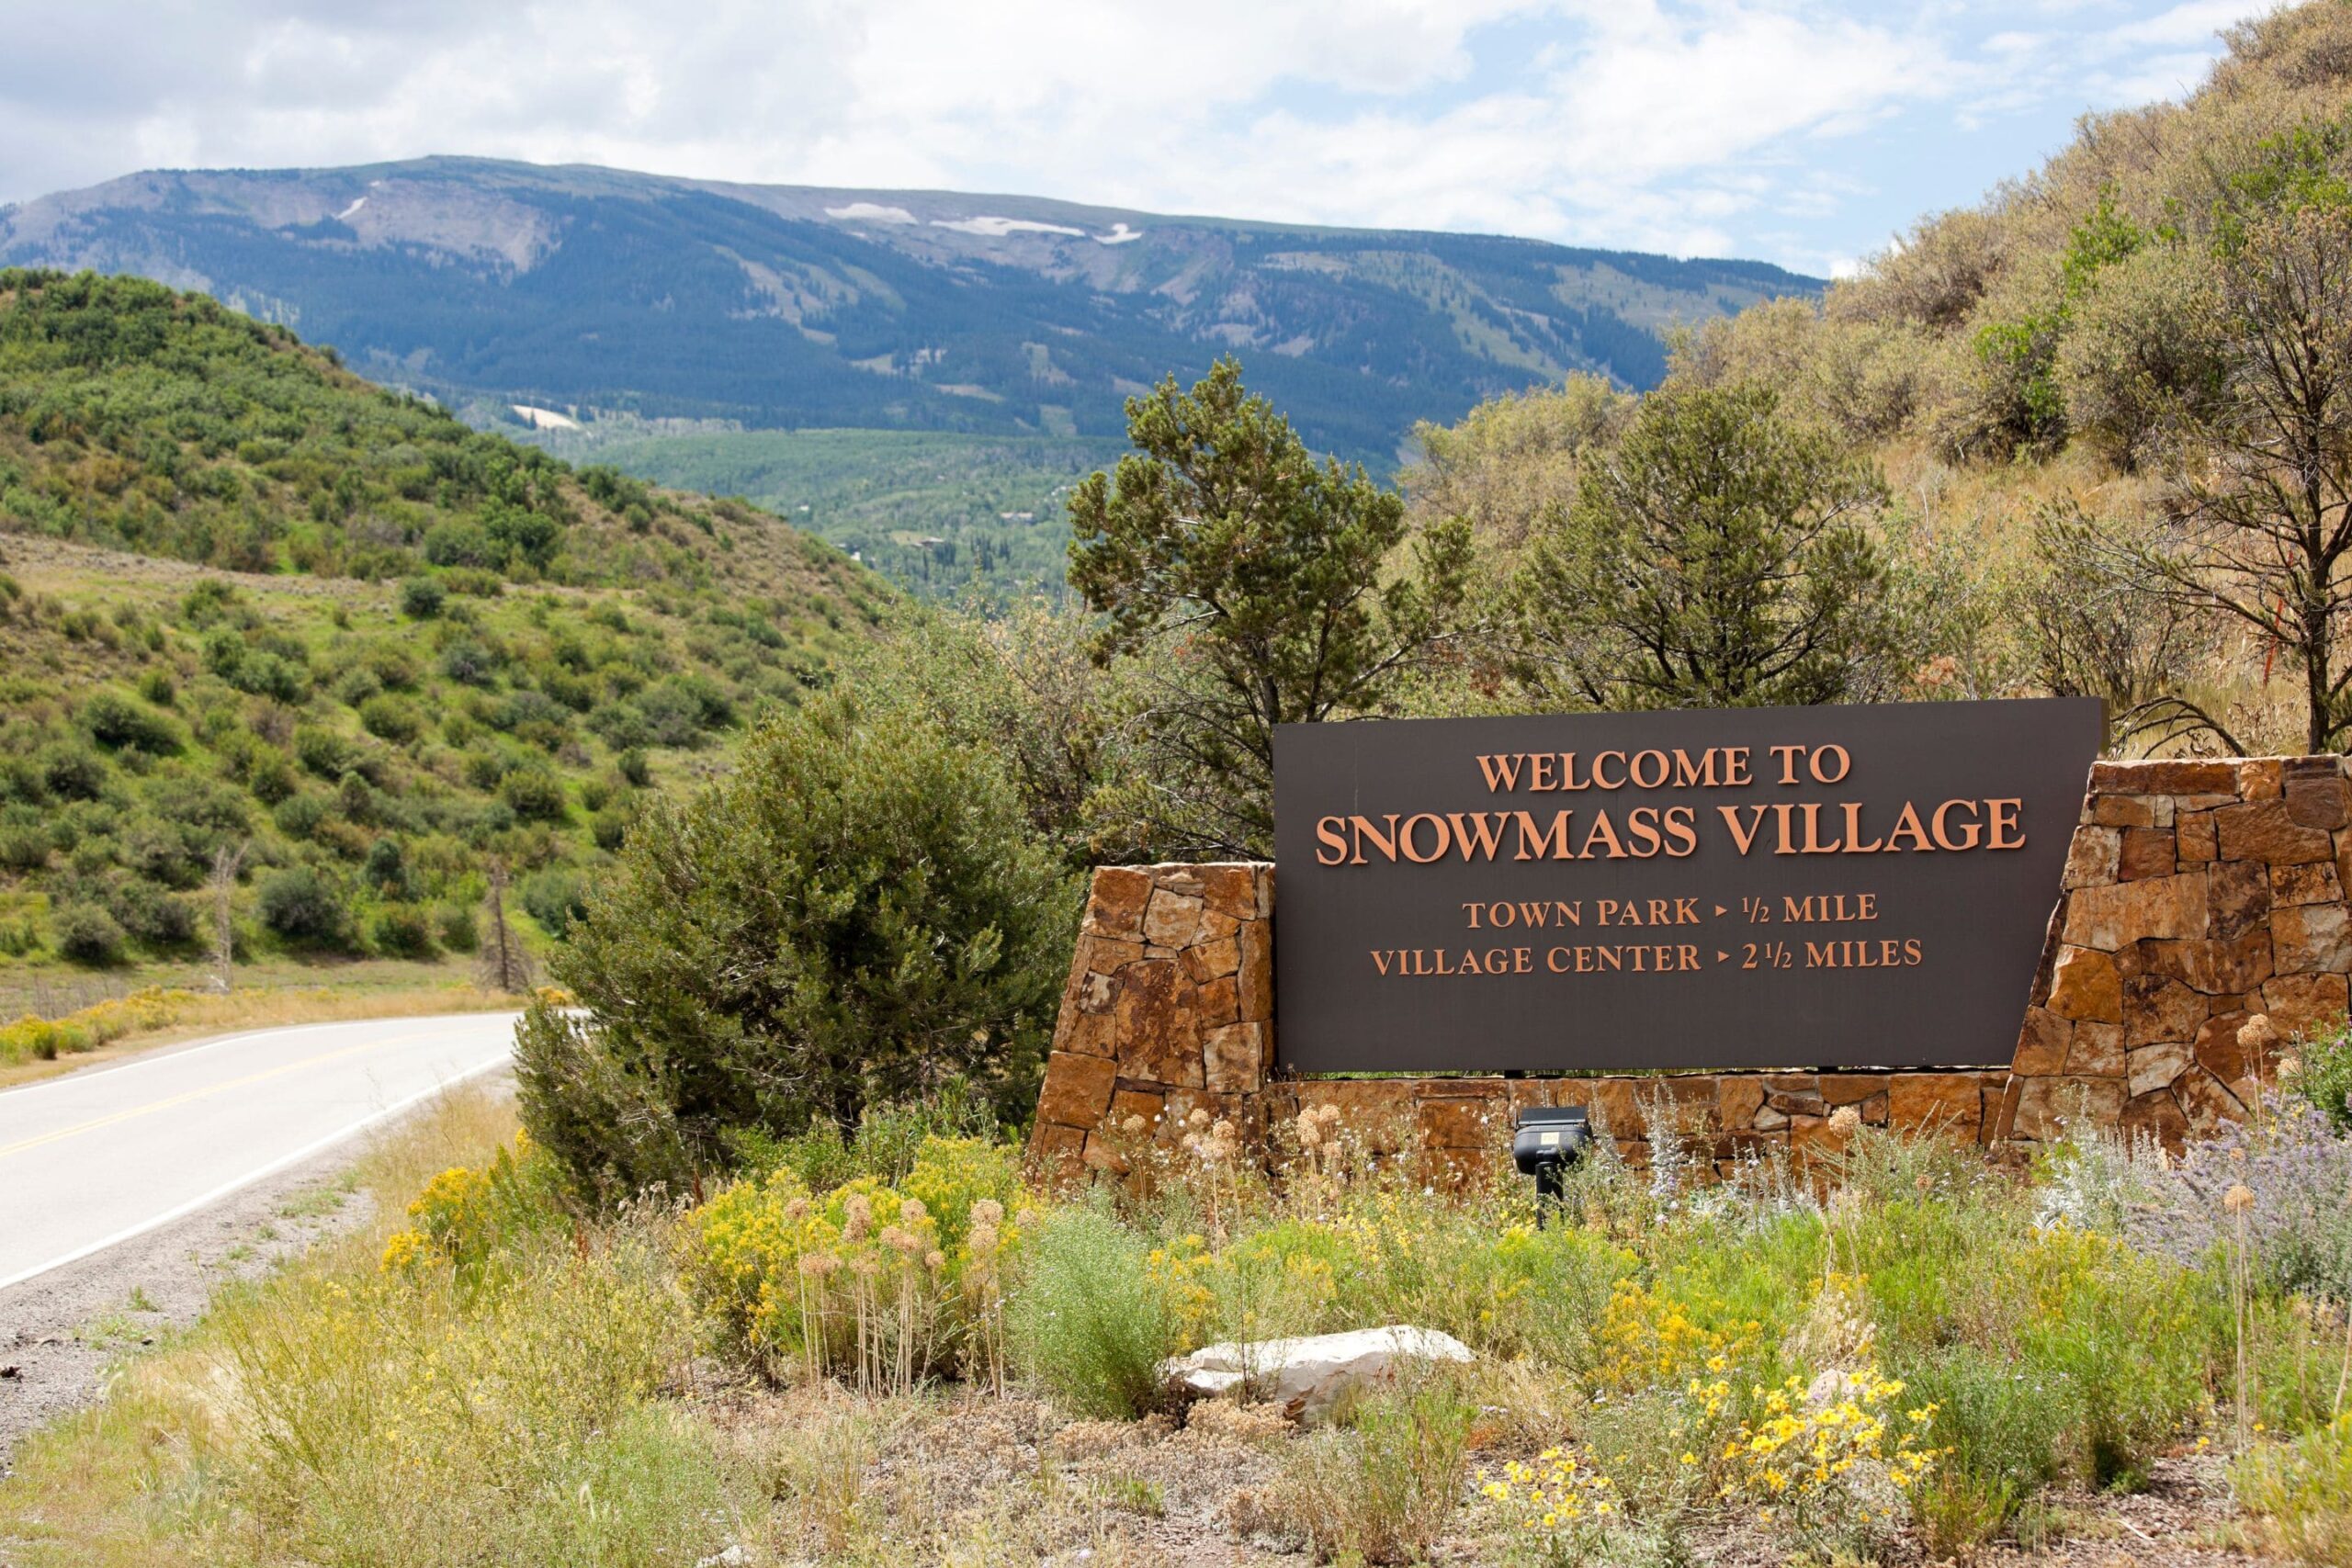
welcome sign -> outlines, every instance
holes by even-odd
[[[1280,942],[1275,972],[1279,1060],[1299,1072],[1854,1066],[1962,1067],[2008,1062],[2105,718],[2095,698],[1292,725],[1276,732],[1275,788]]]

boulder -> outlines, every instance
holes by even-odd
[[[1401,1364],[1412,1361],[1468,1363],[1476,1359],[1472,1350],[1444,1333],[1407,1325],[1391,1326],[1295,1338],[1216,1344],[1162,1364],[1161,1378],[1173,1397],[1185,1399],[1231,1394],[1279,1404],[1292,1419],[1311,1422],[1328,1414],[1345,1393],[1393,1374]]]

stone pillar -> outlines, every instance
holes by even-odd
[[[1262,862],[1100,868],[1095,872],[1040,1097],[1031,1149],[1042,1161],[1108,1163],[1100,1131],[1139,1115],[1153,1128],[1168,1127],[1199,1106],[1220,1117],[1250,1111],[1272,1066],[1272,866]]]
[[[2352,820],[2342,757],[2104,762],[2095,765],[2041,964],[2030,999],[1995,1132],[2005,1142],[2046,1140],[2075,1109],[2177,1145],[2242,1114],[2270,1064],[2239,1044],[2238,1032],[2256,1012],[2267,1015],[2282,1037],[2344,1015],[2352,950],[2344,890],[2352,871]]]

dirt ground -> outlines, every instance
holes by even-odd
[[[744,1453],[769,1465],[778,1503],[765,1544],[788,1562],[846,1551],[858,1562],[874,1561],[876,1542],[896,1543],[905,1561],[1037,1561],[1109,1568],[1295,1568],[1310,1561],[1300,1542],[1267,1527],[1261,1504],[1280,1472],[1284,1446],[1300,1440],[1271,1408],[1198,1404],[1184,1427],[1161,1416],[1136,1423],[1065,1420],[1037,1400],[974,1394],[865,1403],[834,1388],[770,1393],[741,1385],[689,1395]],[[2070,1493],[2043,1500],[2031,1549],[1996,1541],[1971,1560],[1975,1568],[2220,1568],[2256,1562],[2231,1544],[2233,1510],[2220,1459],[2185,1456],[2159,1461],[2147,1491],[2125,1496]],[[1789,1546],[1747,1525],[1693,1531],[1691,1562],[1708,1568],[1781,1568]],[[1433,1563],[1493,1563],[1509,1550],[1498,1522],[1475,1506],[1458,1510],[1452,1528],[1429,1554]],[[1887,1568],[1930,1568],[1935,1562],[1915,1535],[1881,1560]],[[1498,1467],[1511,1452],[1474,1453],[1472,1464]]]
[[[0,1478],[8,1474],[15,1444],[50,1418],[94,1400],[108,1363],[153,1342],[163,1331],[199,1317],[214,1289],[228,1280],[256,1277],[325,1235],[365,1223],[370,1201],[349,1187],[347,1177],[356,1151],[347,1145],[240,1190],[217,1205],[94,1256],[0,1292]]]

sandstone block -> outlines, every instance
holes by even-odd
[[[1771,1089],[1767,1093],[1767,1105],[1791,1117],[1809,1117],[1826,1118],[1833,1109],[1825,1096],[1816,1090]]]
[[[2184,866],[2212,862],[2218,855],[2217,830],[2211,810],[2180,813],[2176,819],[2177,850],[2179,861]]]
[[[2258,927],[2235,942],[2219,941],[2138,943],[2132,952],[2139,971],[2174,979],[2206,996],[2238,994],[2252,990],[2269,978],[2273,971],[2272,950],[2268,931]]]
[[[1200,983],[1195,993],[1195,1010],[1200,1022],[1204,1027],[1236,1022],[1239,1018],[1238,988],[1234,976],[1225,975]]]
[[[2282,799],[2255,799],[2215,809],[2220,857],[2225,860],[2257,860],[2272,865],[2304,863],[2333,858],[2333,836],[2325,829],[2295,822]]]
[[[1203,867],[1190,863],[1163,863],[1150,868],[1155,886],[1181,897],[1200,897],[1204,890]]]
[[[2168,1089],[2174,1081],[2190,1064],[2193,1058],[2189,1046],[2180,1042],[2166,1041],[2134,1049],[2128,1054],[2127,1091],[2134,1100],[2159,1090]]]
[[[2013,1120],[2012,1136],[2047,1142],[2061,1134],[2066,1122],[2084,1116],[2098,1124],[2112,1125],[2119,1120],[2126,1098],[2121,1078],[2081,1079],[2071,1077],[2022,1079]]]
[[[2191,1059],[2226,1084],[2245,1076],[2251,1054],[2238,1040],[2238,1032],[2253,1015],[2240,1010],[2213,1015],[2196,1034]]]
[[[1898,1131],[1947,1134],[1974,1142],[1983,1119],[1983,1092],[1978,1080],[1964,1075],[1939,1073],[1897,1073],[1889,1081],[1889,1122]]]
[[[1423,1099],[1417,1109],[1423,1146],[1431,1149],[1473,1149],[1507,1145],[1509,1137],[1508,1120],[1498,1098],[1447,1096]]]
[[[2048,1005],[2050,1010],[2065,1019],[2120,1022],[2123,1017],[2122,984],[2111,954],[2086,948],[2068,946],[2062,949],[2055,963]]]
[[[2315,863],[2271,867],[2269,871],[2272,907],[2341,902],[2342,891],[2335,865],[2331,861]]]
[[[2199,1137],[2211,1135],[2226,1122],[2244,1120],[2245,1107],[2235,1095],[2199,1066],[2185,1072],[2173,1085],[2173,1095],[2179,1105],[2190,1132]]]
[[[2282,795],[2281,758],[2246,760],[2238,763],[2238,792],[2241,799],[2247,801],[2278,800]]]
[[[2052,1076],[2063,1070],[2074,1027],[2071,1021],[2041,1008],[2029,1008],[2013,1059],[2012,1071],[2018,1076]]]
[[[1859,1104],[1887,1089],[1887,1077],[1875,1074],[1825,1074],[1818,1077],[1820,1096],[1833,1110],[1840,1105]]]
[[[1188,973],[1197,982],[1205,982],[1215,977],[1234,976],[1240,964],[1240,945],[1238,937],[1229,936],[1220,940],[1207,941],[1184,950],[1183,958]]]
[[[2235,766],[2231,761],[2162,759],[2153,760],[2096,762],[2091,771],[2091,787],[2097,791],[2144,795],[2188,795],[2211,793],[2236,793]]]
[[[2331,756],[2288,759],[2282,765],[2282,795],[2290,819],[2299,825],[2331,830],[2347,825],[2346,785],[2338,761]]]
[[[2132,1098],[2126,1104],[2120,1119],[2120,1128],[2128,1135],[2153,1139],[2168,1151],[2177,1154],[2184,1145],[2188,1132],[2188,1122],[2173,1094],[2166,1088]]]
[[[2275,965],[2280,974],[2352,971],[2352,924],[2345,906],[2339,903],[2273,908],[2270,920]]]
[[[2119,875],[2121,880],[2130,881],[2150,877],[2173,875],[2177,868],[2176,833],[2169,829],[2128,829],[2122,830]]]
[[[1152,891],[1152,879],[1147,872],[1123,867],[1098,867],[1093,875],[1084,929],[1090,933],[1132,940],[1141,939],[1144,909]]]
[[[1202,897],[1206,909],[1237,921],[1258,919],[1256,869],[1251,863],[1237,863],[1205,866],[1201,869]]]
[[[1078,1128],[1092,1128],[1110,1106],[1117,1076],[1115,1065],[1106,1058],[1056,1051],[1049,1056],[1037,1110],[1037,1122]]]
[[[1152,893],[1144,916],[1145,936],[1152,944],[1177,950],[1191,945],[1196,937],[1203,904],[1200,898],[1178,894],[1161,886]]]
[[[2090,821],[2096,825],[2111,828],[2152,828],[2156,825],[2154,806],[2146,796],[2114,795],[2099,795],[2091,802]]]
[[[1647,1134],[1647,1122],[1636,1095],[1636,1080],[1619,1078],[1601,1078],[1595,1081],[1591,1113],[1600,1131],[1620,1141],[1639,1140]]]
[[[1238,934],[1238,984],[1240,1015],[1244,1021],[1270,1021],[1273,1014],[1272,934],[1268,921],[1259,920],[1244,924]]]
[[[1263,1026],[1256,1023],[1234,1023],[1209,1030],[1204,1037],[1203,1047],[1206,1088],[1222,1092],[1250,1092],[1262,1085]]]
[[[1113,1011],[1117,1024],[1118,1062],[1125,1076],[1173,1086],[1202,1087],[1204,1082],[1193,988],[1174,962],[1148,960],[1128,965],[1117,976],[1118,992]]]
[[[2124,984],[2124,1045],[2137,1046],[2165,1040],[2192,1040],[2208,1013],[2206,998],[2179,982],[2155,974],[2143,974]]]
[[[1087,1134],[1083,1128],[1045,1122],[1041,1119],[1034,1126],[1029,1146],[1031,1160],[1057,1184],[1071,1182],[1079,1176]]]
[[[1393,1153],[1401,1149],[1415,1122],[1415,1107],[1409,1081],[1394,1079],[1315,1080],[1297,1086],[1300,1110],[1333,1105],[1340,1111],[1340,1129],[1343,1135],[1360,1140],[1374,1152]]]
[[[2065,1077],[2121,1077],[2125,1070],[2125,1030],[2115,1024],[2085,1021],[2075,1024],[2066,1060]]]
[[[1728,1131],[1737,1131],[1751,1128],[1757,1112],[1765,1103],[1765,1087],[1760,1080],[1750,1077],[1727,1075],[1716,1079],[1716,1121],[1718,1126]]]
[[[2266,984],[2261,992],[2261,1007],[2282,1033],[2306,1035],[2346,1015],[2346,977],[2340,974],[2318,973],[2278,976]]]
[[[1117,981],[1113,974],[1091,971],[1080,977],[1078,984],[1077,1003],[1080,1011],[1089,1013],[1108,1013],[1114,1005],[1117,994]]]
[[[1074,1012],[1057,1031],[1053,1043],[1054,1049],[1106,1057],[1114,1056],[1115,1049],[1115,1019],[1107,1012]]]
[[[2120,880],[2122,829],[2094,826],[2078,827],[2072,836],[2061,886],[2069,891],[2086,886],[2110,884]]]
[[[2111,952],[2127,942],[2138,940],[2202,938],[2207,934],[2206,875],[2200,872],[2080,889],[2068,896],[2068,915],[2063,936],[2068,943]]]
[[[1132,1117],[1140,1117],[1144,1123],[1139,1134],[1148,1139],[1158,1131],[1165,1104],[1165,1094],[1150,1089],[1122,1085],[1115,1088],[1111,1105],[1105,1118],[1104,1125],[1125,1134],[1126,1122]]]
[[[2233,942],[2253,931],[2266,931],[2270,905],[2269,868],[2259,863],[2242,861],[2218,863],[2208,869],[2209,936]]]

